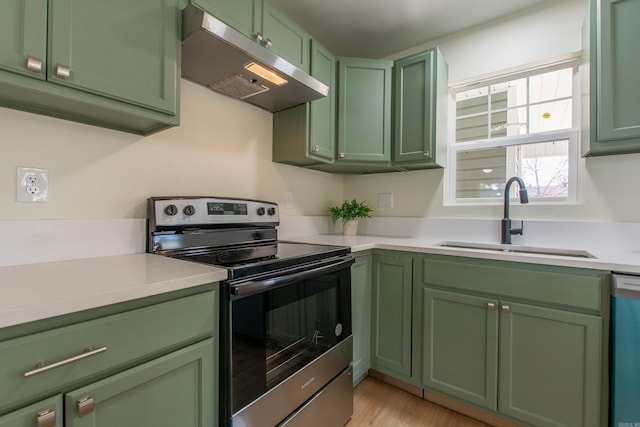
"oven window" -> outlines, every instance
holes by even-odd
[[[232,376],[233,412],[236,412],[336,345],[351,334],[349,269],[347,269],[265,292],[232,300]]]

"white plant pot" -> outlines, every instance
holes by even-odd
[[[349,220],[344,223],[343,224],[343,235],[348,236],[355,236],[357,233],[358,221],[357,219],[355,220]]]

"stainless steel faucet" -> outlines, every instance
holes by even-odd
[[[511,244],[511,236],[515,234],[522,235],[523,233],[523,221],[521,221],[520,228],[511,228],[511,220],[509,217],[509,193],[511,185],[514,181],[518,183],[519,189],[519,195],[520,203],[525,204],[529,203],[528,194],[524,182],[520,177],[514,176],[509,179],[506,184],[504,190],[504,216],[501,225],[501,244]]]

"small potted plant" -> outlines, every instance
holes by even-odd
[[[372,208],[364,202],[358,202],[355,198],[351,201],[344,201],[342,205],[340,206],[331,207],[328,209],[331,215],[332,222],[335,224],[338,219],[341,219],[343,224],[343,234],[350,236],[356,235],[357,231],[358,219],[363,218],[369,218],[372,211]]]

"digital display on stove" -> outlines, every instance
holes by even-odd
[[[228,203],[212,202],[208,202],[207,205],[208,215],[248,215],[248,210],[246,203]]]

